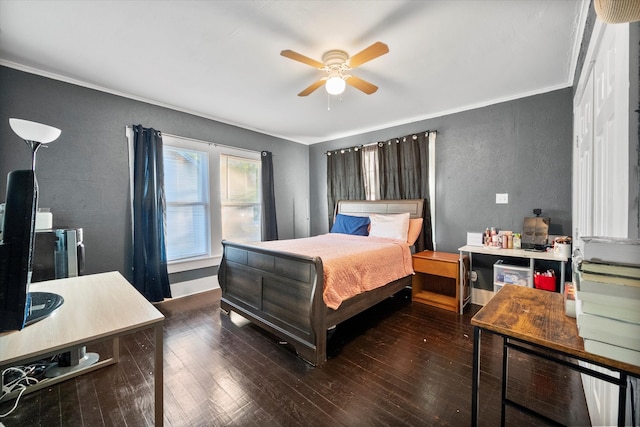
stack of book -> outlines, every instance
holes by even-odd
[[[583,338],[586,351],[613,359],[640,366],[640,240],[593,237],[584,237],[583,260],[576,274],[577,295],[576,302],[577,323],[580,336]]]

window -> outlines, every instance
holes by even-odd
[[[209,254],[209,229],[210,225],[209,180],[209,170],[208,157],[205,152],[165,145],[163,149],[164,171],[165,175],[164,179],[166,199],[166,239],[167,261],[173,261],[188,258],[205,256]]]
[[[380,186],[379,179],[378,157],[377,153],[378,149],[377,144],[365,146],[362,149],[362,167],[366,199],[369,200],[379,200],[379,190]]]
[[[163,145],[166,203],[166,247],[170,273],[218,265],[222,254],[222,239],[248,242],[261,239],[261,165],[259,152],[238,149],[163,134]]]
[[[220,182],[221,202],[222,238],[244,242],[261,240],[261,209],[260,186],[260,173],[261,165],[260,161],[223,154],[220,158]]]

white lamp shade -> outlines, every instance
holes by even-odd
[[[345,81],[340,77],[333,76],[329,78],[326,82],[325,87],[327,92],[332,95],[338,95],[344,92],[345,88]]]
[[[33,141],[45,144],[55,140],[61,135],[61,130],[57,128],[50,126],[30,121],[14,118],[10,118],[9,123],[12,130],[19,136],[26,141]]]

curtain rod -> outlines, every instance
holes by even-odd
[[[365,147],[377,145],[387,141],[379,141],[377,142],[373,142],[356,146],[348,147],[344,148],[340,148],[329,150],[324,153],[325,155],[329,155],[333,152],[350,150],[352,149],[356,150]],[[424,130],[425,136],[427,136],[431,133],[439,134],[437,130]],[[399,141],[400,137],[396,137],[388,140],[389,142],[394,139]],[[419,132],[415,133],[410,134],[416,136],[417,134],[423,132]],[[407,134],[401,138],[406,138]]]
[[[252,153],[261,153],[266,150],[254,150],[222,144],[215,142],[206,141],[198,139],[181,136],[168,133],[160,131],[161,134],[166,136],[198,143],[206,144],[210,146],[228,148],[236,150],[244,151]],[[127,125],[126,128],[134,130],[133,129],[132,125]]]

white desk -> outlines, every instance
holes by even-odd
[[[533,280],[535,260],[545,260],[558,262],[560,266],[560,293],[564,293],[565,273],[565,268],[568,257],[552,252],[545,252],[529,251],[521,249],[505,249],[494,247],[476,246],[466,245],[458,248],[461,261],[464,253],[469,254],[470,266],[470,271],[473,271],[472,262],[472,254],[481,254],[499,257],[508,257],[529,259],[529,266],[532,279]],[[460,311],[470,301],[470,297],[466,300],[461,302]]]
[[[30,286],[30,291],[52,292],[63,296],[64,304],[52,315],[19,331],[0,333],[0,368],[19,365],[75,349],[78,347],[106,340],[113,340],[113,356],[81,370],[43,381],[36,386],[28,387],[30,392],[117,362],[119,357],[119,337],[131,333],[153,327],[155,348],[154,365],[155,411],[155,426],[163,425],[163,326],[164,316],[117,272],[106,273],[35,283]]]

